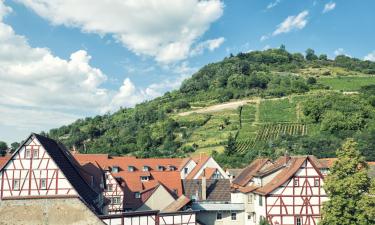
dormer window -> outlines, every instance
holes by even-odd
[[[218,170],[216,170],[214,174],[212,176],[213,179],[220,179],[220,174]]]
[[[111,172],[114,173],[118,173],[119,171],[119,167],[117,166],[113,166]]]
[[[169,167],[170,172],[171,171],[175,171],[176,169],[177,168],[171,165]]]
[[[149,176],[141,176],[141,181],[149,181]]]
[[[149,171],[150,169],[150,167],[148,166],[143,166],[143,171]]]
[[[185,175],[188,174],[188,169],[190,168],[184,168],[184,173]]]
[[[130,172],[134,172],[135,171],[135,167],[133,166],[128,166],[128,171]]]
[[[159,164],[158,169],[160,171],[164,171],[165,167],[164,169],[164,166],[160,166]]]

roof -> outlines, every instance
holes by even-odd
[[[247,193],[251,192],[257,189],[259,186],[253,185],[249,185],[251,186],[240,187],[235,190],[237,190],[241,192],[246,194]]]
[[[179,170],[172,171],[170,170],[159,171],[159,166],[164,166],[167,170],[168,166],[174,166],[177,170],[180,164],[185,160],[181,158],[162,158],[144,159],[131,156],[123,156],[111,157],[105,154],[74,154],[74,156],[82,165],[86,165],[88,163],[96,163],[100,167],[104,169],[109,169],[114,166],[118,166],[120,170],[116,173],[111,171],[112,176],[116,177],[120,177],[123,181],[121,185],[124,191],[124,194],[127,200],[125,203],[125,208],[139,208],[148,198],[150,196],[157,186],[162,185],[176,198],[182,195],[183,191],[180,172]],[[134,193],[137,192],[141,192],[141,199],[136,199]],[[141,181],[141,176],[149,176],[149,181]],[[143,166],[148,166],[151,171],[143,171]],[[135,170],[132,172],[127,170],[129,166],[133,166]]]
[[[226,172],[233,176],[235,179],[243,170],[244,169],[240,169],[236,168],[238,169],[227,169]]]
[[[206,200],[209,201],[222,201],[226,202],[231,200],[230,187],[230,181],[227,179],[207,179],[206,182]],[[197,194],[198,192],[198,194],[197,198],[202,199],[202,180],[191,179],[187,179],[182,181],[185,195],[189,197]]]
[[[306,160],[309,160],[312,165],[318,169],[314,162],[314,160],[309,156],[292,156],[280,173],[269,182],[263,186],[255,190],[255,192],[261,194],[266,195],[268,194],[289,180],[301,167]],[[316,172],[320,173],[319,170]]]
[[[210,167],[204,169],[204,173],[201,174],[203,175],[200,175],[199,179],[203,178],[204,177],[207,179],[211,179],[213,175],[214,175],[217,170],[217,168],[208,168]]]
[[[334,165],[332,164],[338,159],[336,158],[322,158],[318,160],[320,161],[320,163],[324,165],[326,166],[324,167],[330,168]]]
[[[192,158],[197,164],[194,168],[188,175],[186,178],[187,179],[193,179],[196,175],[206,163],[211,157],[206,155],[200,155],[198,156],[192,157]]]
[[[2,156],[4,157],[0,157],[0,170],[1,170],[3,166],[7,163],[10,158],[10,156]]]
[[[190,203],[191,200],[187,197],[185,195],[181,195],[177,200],[173,202],[164,209],[161,211],[166,212],[176,212],[180,210],[189,203]]]
[[[267,162],[269,162],[271,161],[267,158],[261,158],[254,160],[251,164],[244,169],[242,171],[232,182],[240,186],[246,186],[247,184],[256,174]]]

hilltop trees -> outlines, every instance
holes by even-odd
[[[372,206],[374,206],[374,195],[369,195],[370,185],[370,179],[367,174],[367,165],[357,148],[357,144],[352,139],[348,139],[342,147],[337,150],[338,161],[335,162],[329,174],[325,180],[324,188],[326,191],[330,201],[325,202],[323,208],[323,218],[321,222],[322,225],[350,225],[355,224],[360,225],[373,224],[374,220],[370,213],[374,214]]]
[[[4,141],[0,141],[0,156],[1,156],[5,155],[6,151],[8,148],[7,143],[3,142]]]

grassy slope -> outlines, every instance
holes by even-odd
[[[312,92],[305,95],[294,95],[286,98],[274,99],[263,99],[257,103],[249,103],[243,107],[241,115],[241,127],[239,122],[240,110],[227,110],[210,114],[211,118],[207,123],[202,126],[192,130],[188,141],[185,145],[197,144],[200,147],[192,154],[198,154],[204,152],[209,154],[214,150],[221,152],[224,150],[225,143],[230,133],[235,134],[238,132],[237,140],[239,147],[245,150],[256,147],[259,142],[266,142],[279,135],[283,132],[292,133],[295,135],[309,135],[314,133],[316,129],[310,124],[305,124],[302,111],[300,107],[301,103]],[[357,91],[362,85],[375,84],[375,77],[362,76],[358,77],[331,77],[318,78],[318,82],[326,85],[330,87],[330,91]],[[193,114],[188,116],[173,116],[177,121],[184,120],[195,120],[201,118],[203,114]],[[229,118],[230,124],[226,126],[223,130],[219,130],[219,126],[224,124],[224,118]]]

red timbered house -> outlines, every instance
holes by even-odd
[[[238,196],[243,195],[245,200],[244,204],[250,204],[247,208],[247,215],[248,219],[246,224],[257,224],[261,218],[266,218],[271,225],[317,225],[321,217],[322,203],[328,199],[323,188],[323,176],[321,172],[325,167],[320,161],[313,156],[294,156],[292,157],[281,157],[274,162],[267,159],[259,159],[242,172],[233,182],[232,196]]]
[[[81,199],[97,213],[101,213],[103,205],[101,194],[95,191],[91,185],[87,183],[83,176],[84,176],[80,170],[79,165],[65,148],[52,140],[37,134],[31,134],[21,146],[14,153],[1,168],[0,175],[1,184],[0,195],[1,199],[45,198],[54,197],[64,198],[77,197]]]

